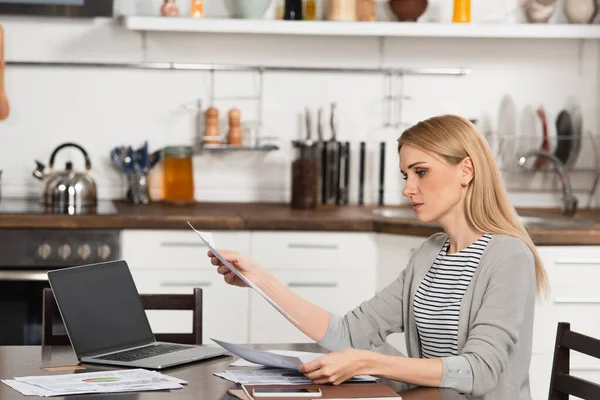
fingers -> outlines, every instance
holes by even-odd
[[[323,365],[322,364],[322,357],[320,358],[304,364],[299,367],[299,372],[305,373],[311,373],[311,372],[319,370]]]
[[[224,275],[231,272],[226,266],[222,265],[217,268],[217,273]]]

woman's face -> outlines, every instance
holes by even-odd
[[[419,220],[423,222],[439,221],[448,215],[458,212],[465,212],[462,206],[466,188],[461,185],[469,180],[464,178],[463,162],[456,165],[451,165],[438,155],[429,153],[408,145],[402,145],[400,152],[400,169],[406,183],[402,192],[410,201]]]

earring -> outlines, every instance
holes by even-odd
[[[467,182],[463,182],[461,183],[462,187],[467,187],[468,185],[468,183]]]

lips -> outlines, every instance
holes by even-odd
[[[418,211],[418,209],[424,204],[422,203],[417,203],[413,202],[412,204],[411,202],[414,211]]]

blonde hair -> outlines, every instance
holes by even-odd
[[[420,122],[404,131],[399,139],[398,152],[403,145],[409,145],[424,151],[439,155],[452,165],[456,165],[468,156],[472,160],[474,171],[474,176],[467,189],[465,209],[466,217],[469,224],[479,231],[494,234],[502,234],[518,238],[526,244],[534,255],[536,280],[536,292],[538,296],[547,295],[549,288],[548,278],[542,262],[531,237],[518,219],[516,211],[509,200],[502,177],[487,142],[472,123],[466,119],[455,115],[440,115]]]

